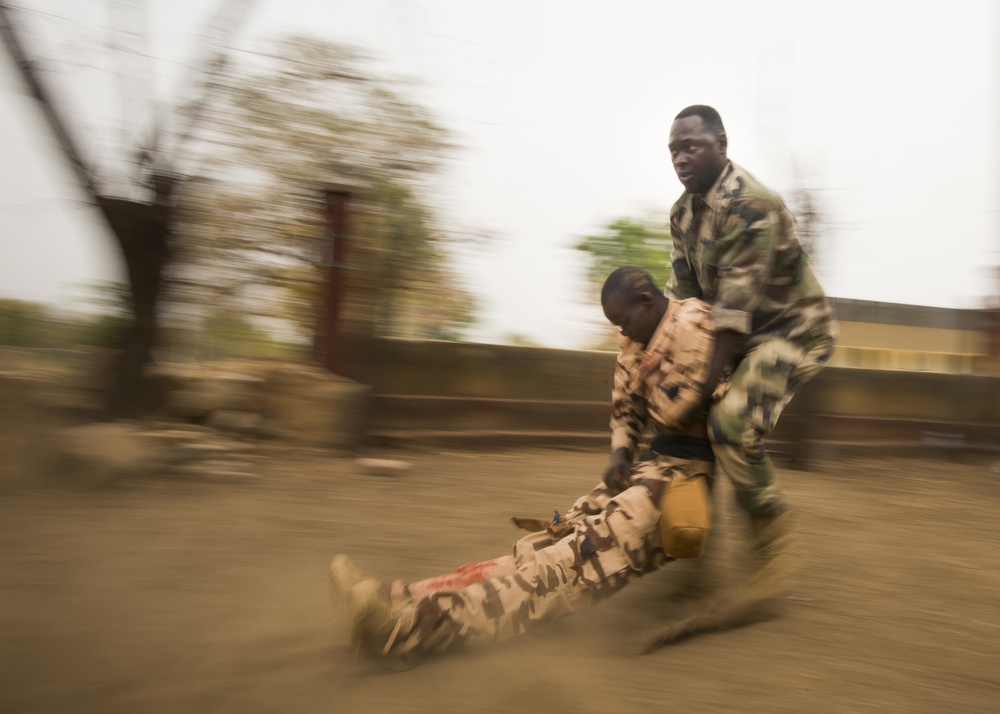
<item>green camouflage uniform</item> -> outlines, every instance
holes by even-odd
[[[672,275],[666,293],[679,298],[697,297],[710,303],[716,328],[745,335],[739,362],[732,375],[728,393],[710,410],[709,433],[718,462],[735,487],[740,504],[752,515],[769,515],[780,502],[773,467],[762,444],[798,387],[822,369],[832,354],[838,330],[830,306],[796,237],[794,218],[780,197],[730,161],[710,190],[701,198],[685,192],[671,210],[670,222],[673,241]]]

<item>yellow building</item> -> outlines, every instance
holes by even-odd
[[[832,298],[841,328],[841,339],[831,364],[836,366],[978,374],[996,373],[997,359],[990,357],[995,341],[996,322],[991,311],[941,308],[838,298]]]

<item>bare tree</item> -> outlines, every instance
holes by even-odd
[[[96,166],[85,158],[61,98],[46,81],[44,73],[32,59],[22,39],[22,15],[5,0],[0,0],[0,35],[43,112],[61,148],[90,197],[102,212],[124,256],[130,288],[131,322],[123,337],[112,386],[107,399],[107,416],[114,418],[134,415],[138,408],[142,373],[151,356],[157,332],[157,312],[164,270],[171,254],[171,228],[176,208],[177,187],[184,177],[175,166],[177,142],[170,143],[168,135],[182,143],[210,99],[207,92],[215,76],[226,69],[224,38],[231,36],[246,15],[252,0],[223,0],[204,32],[208,52],[196,62],[197,99],[188,106],[184,120],[170,135],[165,121],[154,112],[148,127],[132,126],[132,135],[148,137],[125,149],[134,158],[124,190],[113,190]],[[130,42],[142,42],[146,29],[138,25],[142,0],[115,3],[117,47],[120,52],[129,48]]]

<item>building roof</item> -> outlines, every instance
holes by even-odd
[[[987,323],[985,310],[947,308],[891,303],[843,298],[830,298],[839,320],[845,321],[944,329],[967,330],[986,330]]]

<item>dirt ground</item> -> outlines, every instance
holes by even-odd
[[[343,617],[327,600],[327,564],[334,554],[345,551],[377,577],[417,579],[444,572],[468,561],[504,554],[518,534],[507,520],[513,514],[544,516],[567,506],[595,482],[606,458],[602,453],[528,449],[500,453],[413,451],[379,454],[410,461],[413,470],[393,477],[365,475],[351,459],[321,453],[269,452],[254,477],[221,484],[145,478],[103,493],[44,487],[0,496],[0,712],[187,712],[646,712],[657,711],[816,712],[983,712],[1000,710],[1000,477],[984,457],[945,462],[856,458],[831,464],[824,472],[782,472],[785,489],[798,509],[808,558],[781,616],[738,629],[702,635],[648,655],[638,654],[653,629],[697,610],[700,601],[683,596],[693,571],[690,563],[670,565],[585,613],[547,625],[513,641],[434,659],[408,671],[386,672],[352,656]],[[730,508],[707,568],[720,587],[738,587],[745,533]]]

